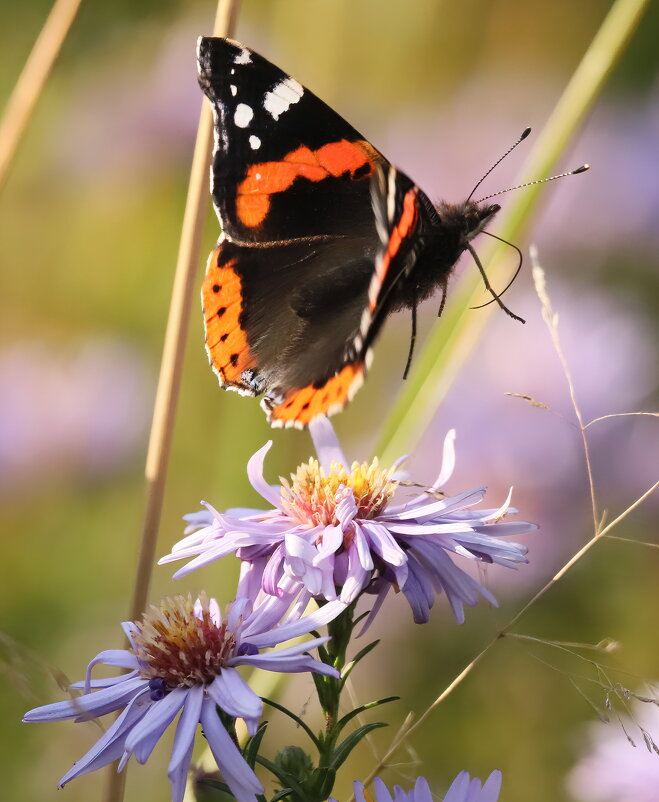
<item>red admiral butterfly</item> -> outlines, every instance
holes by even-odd
[[[364,137],[314,94],[264,58],[236,42],[218,38],[200,38],[198,47],[199,83],[213,106],[215,135],[210,188],[223,233],[209,259],[202,291],[207,351],[213,369],[223,387],[251,396],[267,393],[261,403],[272,426],[305,426],[317,415],[339,412],[360,386],[371,359],[371,348],[388,314],[403,308],[411,308],[414,340],[417,304],[439,289],[445,294],[448,277],[463,250],[472,250],[470,243],[501,207],[468,200],[460,204],[441,203],[436,207],[406,175],[396,169]]]

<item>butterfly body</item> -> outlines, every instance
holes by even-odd
[[[223,233],[210,257],[202,290],[207,346],[210,362],[223,387],[248,395],[266,394],[262,404],[272,426],[306,426],[316,415],[336,413],[356,392],[371,361],[371,348],[387,316],[396,309],[412,308],[445,285],[458,257],[499,207],[480,207],[472,202],[434,206],[418,186],[394,167],[363,136],[311,92],[267,60],[239,44],[225,39],[201,38],[198,52],[200,84],[211,102],[215,120],[215,142],[211,172],[211,192]]]

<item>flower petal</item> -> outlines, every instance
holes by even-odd
[[[268,441],[263,447],[256,452],[250,459],[247,466],[247,470],[248,478],[253,487],[265,500],[269,502],[275,507],[279,509],[281,501],[279,493],[274,490],[265,480],[263,474],[263,466],[265,457],[272,445],[272,441]]]
[[[466,802],[466,795],[468,790],[470,779],[468,772],[462,770],[456,777],[452,783],[444,798],[444,802]]]
[[[200,720],[210,748],[228,786],[238,802],[257,802],[256,795],[264,792],[263,787],[254,773],[243,757],[220,721],[216,713],[214,700],[208,698],[202,705]]]
[[[90,692],[91,672],[94,666],[100,663],[105,665],[122,668],[126,668],[135,670],[140,668],[140,664],[135,655],[126,650],[106,650],[98,654],[89,662],[86,672],[84,689],[86,694]]]
[[[488,777],[483,786],[478,802],[497,802],[500,792],[502,781],[502,774],[500,770],[495,770]]]
[[[131,731],[126,740],[125,749],[126,753],[134,753],[137,760],[141,764],[145,763],[159,739],[179,711],[184,705],[189,692],[189,688],[175,688],[162,699],[152,704],[147,713],[142,719]]]
[[[197,685],[190,689],[177,725],[171,757],[168,769],[168,774],[172,788],[172,796],[173,802],[181,802],[184,795],[185,787],[194,741],[197,726],[199,722],[204,692],[203,686]]]
[[[234,668],[226,667],[221,672],[207,688],[209,696],[227,713],[235,718],[244,718],[249,735],[254,736],[258,726],[258,722],[262,714],[263,704],[257,694],[251,689]]]
[[[329,602],[310,614],[300,619],[272,629],[262,630],[253,624],[252,631],[257,628],[257,633],[250,635],[245,639],[259,648],[273,646],[296,637],[306,634],[311,631],[330,622],[346,609],[346,605],[338,600]],[[258,608],[253,615],[254,617],[261,608]]]
[[[24,715],[23,722],[60,720],[79,717],[92,718],[125,706],[129,700],[147,685],[148,681],[138,677],[129,679],[110,687],[72,699],[35,708]]]
[[[75,763],[69,771],[65,773],[58,783],[58,787],[62,787],[72,779],[100,768],[118,759],[124,751],[125,739],[132,726],[144,716],[149,707],[148,688],[145,688],[141,694],[137,694],[127,705],[118,717],[86,754]]]
[[[340,463],[349,469],[349,464],[344,455],[337,437],[332,425],[327,417],[323,416],[318,416],[310,422],[309,429],[320,464],[326,473],[328,473],[332,462]]]

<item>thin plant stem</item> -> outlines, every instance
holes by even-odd
[[[137,569],[129,612],[129,621],[138,619],[146,605],[155,555],[155,551],[180,388],[192,299],[209,196],[208,179],[210,163],[213,120],[209,106],[203,101],[194,150],[164,344],[145,467],[146,498]],[[238,0],[218,0],[213,33],[218,36],[228,36],[232,34],[239,4]],[[109,768],[104,802],[122,802],[126,771],[118,774],[114,763]]]
[[[564,353],[558,332],[558,317],[554,312],[546,288],[545,274],[539,264],[536,247],[531,247],[531,258],[535,288],[542,305],[542,316],[548,328],[567,383],[572,404],[582,440],[590,493],[593,521],[594,534],[596,535],[601,525],[598,513],[590,450],[582,415],[577,401],[571,372]]]
[[[659,487],[659,482],[656,482],[615,519],[590,539],[579,551],[575,553],[549,581],[506,623],[486,645],[445,688],[411,726],[404,726],[394,738],[391,745],[380,761],[363,782],[367,786],[382,768],[386,766],[390,758],[400,747],[426,720],[431,714],[471,673],[490,651],[494,645],[506,635],[547,592],[553,588],[573,566],[580,561],[598,541],[609,537],[608,533],[641,504]]]
[[[452,293],[452,300],[418,357],[393,409],[385,422],[376,452],[385,464],[390,463],[400,454],[410,452],[419,441],[464,363],[477,345],[496,306],[472,312],[466,310],[478,302],[480,289],[478,272],[474,271]],[[619,59],[648,6],[650,0],[616,0],[576,69],[540,135],[519,176],[521,183],[550,173],[597,97],[611,71]],[[512,197],[497,234],[504,238],[515,242],[529,221],[544,187],[536,185]],[[490,280],[499,278],[505,264],[503,247],[500,243],[492,248],[484,249]]]
[[[82,0],[56,0],[39,34],[9,98],[0,123],[0,192],[6,181],[10,167],[34,109],[57,57],[80,7]]]
[[[640,416],[659,417],[659,412],[638,411],[636,412],[613,413],[595,418],[587,423],[584,428],[587,428],[596,423],[613,418],[627,417]]]

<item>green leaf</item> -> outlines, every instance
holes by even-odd
[[[319,799],[323,800],[327,799],[333,788],[336,777],[336,770],[331,767],[319,767],[315,769],[312,781],[312,788],[313,792]]]
[[[277,792],[272,798],[269,802],[277,802],[285,797],[290,796],[294,791],[290,788],[286,788]]]
[[[387,726],[387,724],[382,722],[376,722],[364,725],[356,730],[344,739],[335,750],[330,764],[334,769],[338,769],[345,761],[351,752],[365,736],[376,729]]]
[[[369,644],[358,652],[352,660],[346,664],[341,673],[341,688],[343,688],[348,677],[356,665],[374,649],[381,641],[378,639]]]
[[[287,788],[291,792],[300,800],[305,800],[307,796],[302,786],[287,772],[281,770],[275,763],[258,754],[255,761],[270,771],[280,782],[282,786],[282,790]]]
[[[255,765],[255,761],[269,721],[263,721],[260,725],[255,735],[249,738],[243,751],[243,756],[248,764],[253,769]]]
[[[351,720],[358,715],[366,711],[387,703],[400,700],[400,697],[392,696],[364,704],[345,715],[335,724],[335,733],[338,734],[345,726]]]

